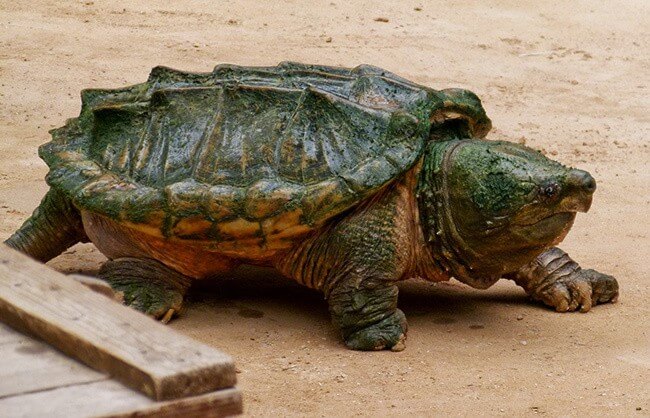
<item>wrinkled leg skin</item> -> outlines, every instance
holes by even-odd
[[[276,267],[286,275],[303,284],[323,291],[328,302],[333,324],[339,329],[347,347],[356,350],[386,350],[400,351],[404,349],[407,329],[407,321],[402,311],[397,308],[398,292],[396,282],[405,276],[411,259],[410,246],[408,240],[411,235],[405,226],[406,204],[398,204],[400,197],[393,193],[346,216],[317,235],[307,239],[279,262]]]
[[[397,286],[378,281],[366,279],[357,288],[352,280],[343,280],[329,296],[328,300],[333,321],[341,331],[347,347],[357,350],[378,350],[389,349],[393,351],[402,351],[405,347],[407,324],[406,318],[402,311],[397,308],[398,291]]]
[[[599,303],[616,302],[619,292],[618,283],[614,277],[590,269],[584,270],[561,249],[554,247],[538,256],[535,260],[522,268],[510,278],[526,290],[527,294],[533,299],[544,303],[559,312],[576,311],[586,312]]]
[[[46,262],[57,256],[76,243],[88,241],[81,222],[81,216],[73,205],[65,196],[53,189],[50,189],[34,212],[14,234],[4,242],[8,246],[21,252],[41,262]]]
[[[166,323],[176,314],[180,312],[185,294],[192,280],[155,260],[143,258],[119,258],[104,263],[99,272],[98,277],[109,283],[113,290],[121,293],[125,304]]]

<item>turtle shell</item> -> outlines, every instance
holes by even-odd
[[[272,67],[242,67],[222,64],[209,73],[189,73],[156,66],[146,83],[116,90],[83,90],[81,116],[69,120],[65,126],[51,131],[53,140],[40,148],[40,155],[50,167],[47,182],[67,195],[79,209],[102,215],[159,236],[191,240],[227,241],[252,240],[262,244],[270,240],[289,241],[359,203],[412,167],[419,158],[432,128],[450,119],[461,120],[465,136],[484,137],[491,125],[476,95],[464,90],[432,90],[375,67],[360,66],[353,69],[285,63]]]

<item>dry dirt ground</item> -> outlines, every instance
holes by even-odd
[[[136,1],[45,1],[15,2],[0,0],[0,238],[5,238],[23,222],[45,192],[45,165],[37,157],[37,146],[49,140],[48,130],[79,114],[79,90],[86,87],[115,87],[144,81],[151,67],[161,64],[187,70],[208,71],[219,62],[269,66],[284,60],[351,66],[369,62],[431,87],[465,87],[480,95],[495,127],[489,138],[525,142],[564,162],[590,170],[599,183],[591,213],[581,215],[562,247],[584,265],[617,275],[621,285],[620,303],[597,307],[588,313],[558,314],[532,303],[511,283],[503,282],[486,291],[476,291],[455,282],[436,285],[413,281],[403,285],[399,304],[411,321],[406,351],[367,353],[347,351],[330,325],[326,305],[320,295],[266,271],[231,275],[193,291],[185,314],[169,326],[233,354],[239,367],[239,385],[244,393],[247,416],[431,415],[550,416],[650,416],[650,363],[648,262],[650,258],[649,126],[650,4],[647,0],[609,1],[553,1],[505,0],[492,2],[362,1]],[[62,271],[94,273],[104,258],[90,245],[77,246],[49,264]]]

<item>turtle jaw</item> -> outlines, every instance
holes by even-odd
[[[518,225],[511,227],[512,234],[522,243],[520,248],[514,250],[523,251],[529,249],[541,248],[542,250],[557,244],[563,240],[572,226],[576,216],[576,212],[558,212],[550,215],[531,224]]]
[[[596,183],[593,177],[586,171],[575,169],[571,169],[560,184],[544,185],[540,186],[540,195],[544,195],[548,187],[557,191],[555,196],[547,197],[547,201],[536,202],[523,208],[513,219],[511,223],[514,227],[527,230],[527,234],[533,234],[533,230],[546,231],[552,236],[555,230],[557,234],[569,232],[565,225],[571,226],[578,211],[585,213],[590,209],[594,193],[596,189]]]

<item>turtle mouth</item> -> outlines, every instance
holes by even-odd
[[[517,221],[507,221],[502,219],[498,221],[492,221],[489,226],[483,226],[484,235],[489,235],[497,232],[503,229],[503,228],[514,227],[526,230],[539,229],[553,229],[553,226],[558,225],[564,225],[572,221],[576,214],[574,211],[563,211],[553,213],[541,218],[536,218]]]
[[[516,226],[518,236],[525,237],[526,242],[539,244],[541,243],[554,245],[561,241],[568,232],[575,220],[576,212],[570,211],[557,212],[528,224],[520,224]]]
[[[557,212],[543,218],[530,223],[521,224],[520,226],[527,227],[538,227],[543,228],[552,226],[556,224],[561,224],[563,225],[572,220],[576,215],[576,211],[565,211],[561,212]]]
[[[555,223],[560,224],[564,222],[571,222],[578,212],[586,213],[590,208],[592,200],[591,196],[575,195],[577,196],[569,196],[561,200],[550,212],[542,207],[537,207],[534,205],[527,206],[528,210],[522,210],[514,219],[513,224],[520,227],[540,227],[551,226]]]

